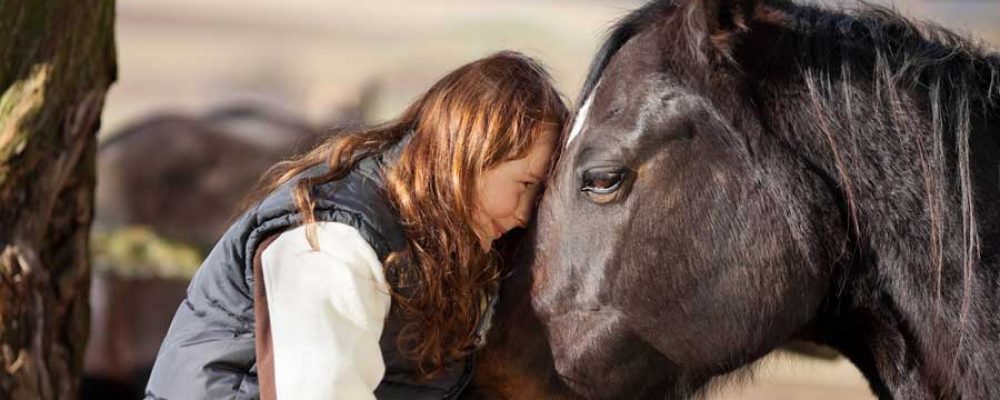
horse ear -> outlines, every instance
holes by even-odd
[[[749,25],[761,0],[688,0],[683,10],[688,33],[693,44],[697,44],[695,51],[703,55],[706,51],[732,61],[732,50],[734,42],[743,34],[749,31]]]

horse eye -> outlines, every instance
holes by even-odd
[[[592,170],[584,173],[583,180],[582,191],[587,192],[593,195],[605,195],[613,193],[621,187],[624,180],[625,171],[617,170]]]

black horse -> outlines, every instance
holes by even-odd
[[[547,329],[557,371],[572,389],[592,398],[684,398],[698,393],[717,377],[742,369],[791,338],[811,340],[837,348],[859,367],[879,397],[889,399],[1000,399],[1000,72],[1000,56],[933,24],[911,22],[891,11],[869,5],[853,11],[833,10],[776,0],[677,0],[651,2],[619,22],[593,63],[567,145],[540,206],[534,266],[533,305]]]

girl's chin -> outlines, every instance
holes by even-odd
[[[488,252],[492,247],[492,244],[494,240],[493,236],[491,234],[483,232],[485,229],[474,229],[476,235],[480,241],[481,247],[483,250]]]
[[[482,249],[487,252],[492,249],[492,244],[493,240],[481,238],[480,240]]]

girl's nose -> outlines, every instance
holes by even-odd
[[[513,217],[517,225],[522,228],[526,227],[529,220],[533,211],[533,203],[529,201],[530,202],[522,202]]]
[[[530,220],[538,204],[537,200],[539,196],[539,191],[537,187],[530,190],[526,190],[522,198],[519,203],[516,211],[514,217],[519,227],[525,228]]]

